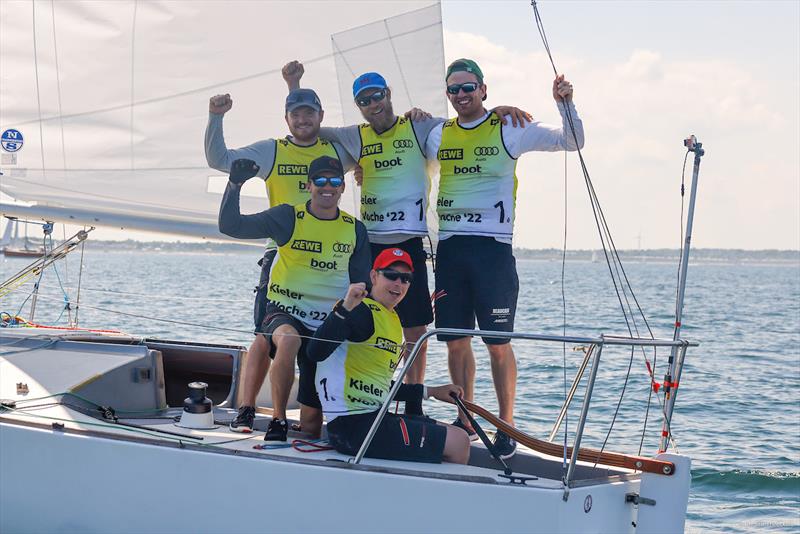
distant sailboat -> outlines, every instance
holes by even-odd
[[[41,256],[44,252],[44,247],[36,244],[26,236],[22,237],[19,236],[19,224],[17,220],[9,219],[3,236],[0,240],[0,251],[7,257],[32,257]]]

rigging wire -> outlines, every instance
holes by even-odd
[[[651,338],[654,338],[652,330],[634,292],[623,266],[604,214],[601,207],[580,148],[571,111],[566,99],[559,100],[564,110],[576,148],[581,168],[587,188],[591,206],[604,254],[615,292],[629,335],[633,337],[635,332],[638,338],[639,331],[634,311],[628,296],[629,291],[639,315],[642,319]],[[557,70],[536,1],[532,0],[531,3],[534,13],[535,22],[555,75],[559,76]],[[631,370],[635,349],[632,348],[623,388],[606,437],[600,450],[604,450],[617,418],[627,385]],[[644,347],[641,347],[642,354],[649,369],[649,364]],[[651,383],[655,377],[650,372]],[[657,352],[654,347],[654,356]]]
[[[567,247],[568,225],[568,162],[567,153],[565,150],[564,157],[564,230],[561,269],[561,288],[562,310],[562,336],[566,337],[567,321],[567,311],[565,291],[565,271]],[[569,407],[567,403],[568,399],[567,374],[567,354],[566,341],[562,345],[562,361],[564,398],[564,402],[567,407],[564,418],[564,429],[562,469],[562,480],[566,480],[568,465],[568,411]]]

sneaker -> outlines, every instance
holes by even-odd
[[[235,419],[230,423],[229,427],[231,431],[243,433],[252,433],[256,412],[254,407],[250,406],[241,406]]]
[[[469,426],[464,425],[460,418],[456,418],[456,420],[451,425],[457,427],[467,432],[470,441],[478,441],[478,436],[476,432],[471,425]]]
[[[270,421],[263,441],[280,441],[287,442],[288,424],[287,420],[283,419],[274,418]]]
[[[502,431],[498,431],[495,436],[494,442],[493,442],[495,450],[502,459],[506,460],[514,456],[516,452],[517,442],[512,438],[503,432]]]

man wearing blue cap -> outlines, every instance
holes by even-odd
[[[205,135],[205,148],[207,161],[210,167],[228,173],[234,161],[241,159],[253,160],[259,169],[257,176],[264,178],[271,208],[281,204],[298,205],[310,200],[307,182],[309,166],[316,159],[325,156],[340,160],[345,170],[351,169],[355,163],[341,145],[319,138],[320,125],[324,115],[320,100],[312,89],[298,89],[287,94],[285,105],[285,119],[291,135],[281,139],[266,139],[238,149],[228,149],[224,140],[222,123],[224,114],[232,108],[233,102],[229,94],[217,95],[211,98],[209,104],[209,120]],[[270,366],[269,356],[271,348],[266,336],[256,335],[245,361],[238,416],[230,425],[232,431],[251,433],[255,416],[256,399]],[[264,257],[259,262],[262,268],[254,304],[254,322],[257,334],[264,319],[270,268],[277,249],[275,242],[269,239]]]
[[[446,75],[446,95],[458,116],[434,128],[426,141],[426,154],[440,162],[440,185],[437,203],[440,240],[437,247],[436,300],[436,328],[474,329],[476,319],[481,330],[512,332],[519,287],[512,245],[517,190],[516,161],[524,153],[534,151],[573,151],[584,144],[583,126],[572,101],[572,85],[561,75],[554,80],[552,91],[562,118],[562,126],[550,126],[537,122],[525,124],[520,128],[508,128],[495,113],[484,108],[487,90],[482,71],[474,60],[458,59],[448,67]],[[517,371],[515,359],[509,338],[483,338],[490,354],[492,374],[501,418],[512,425]],[[450,373],[454,383],[464,388],[465,398],[472,401],[475,372],[475,363],[469,336],[440,335],[438,339],[447,341]],[[511,457],[517,448],[514,439],[502,432],[497,432],[494,445],[503,458]],[[568,123],[567,108],[571,114],[574,133]]]
[[[392,108],[391,90],[383,76],[376,72],[366,72],[353,81],[353,98],[367,123],[340,128],[323,128],[320,133],[321,137],[340,142],[362,169],[361,218],[368,230],[374,260],[386,248],[399,248],[408,252],[413,258],[415,275],[407,294],[397,307],[407,346],[413,346],[433,320],[423,239],[428,233],[426,214],[428,208],[430,185],[424,148],[424,143],[430,131],[445,120],[419,112],[415,113],[413,122],[406,117],[398,117]],[[303,71],[302,63],[293,60],[284,67],[283,75],[290,90],[298,90]],[[408,383],[423,383],[426,363],[426,347],[422,348],[407,376]],[[500,115],[511,114],[513,124],[531,119],[525,113],[515,108],[497,108]],[[406,403],[406,413],[422,414],[421,404]]]

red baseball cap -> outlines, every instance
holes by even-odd
[[[373,265],[373,269],[377,270],[384,269],[395,263],[402,263],[409,267],[413,273],[413,263],[409,254],[405,251],[399,248],[388,248],[382,251],[376,258]]]

